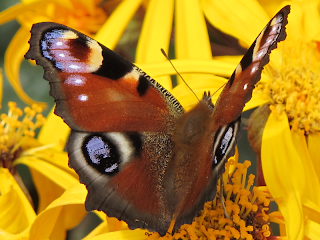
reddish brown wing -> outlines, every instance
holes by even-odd
[[[184,111],[180,104],[169,92],[138,68],[117,54],[90,38],[68,27],[55,23],[40,23],[34,25],[31,31],[30,48],[25,58],[33,59],[45,69],[44,78],[50,82],[50,93],[56,101],[55,113],[63,118],[72,130],[67,147],[69,155],[69,164],[78,174],[81,182],[85,184],[88,190],[86,205],[87,210],[101,209],[111,217],[116,217],[127,222],[130,228],[147,228],[152,231],[157,231],[165,233],[170,222],[171,217],[166,200],[164,186],[164,173],[173,154],[172,133],[175,121]]]
[[[66,123],[74,130],[96,132],[109,131],[162,131],[166,129],[169,121],[182,113],[183,109],[174,97],[146,74],[131,63],[94,40],[68,27],[54,23],[40,23],[33,26],[31,33],[30,48],[25,58],[35,59],[37,63],[45,68],[44,78],[50,82],[51,88],[50,92],[57,104],[55,113],[63,118]]]
[[[244,56],[229,80],[226,85],[217,102],[214,111],[214,119],[213,124],[222,124],[233,121],[239,117],[246,102],[250,101],[252,94],[255,84],[260,80],[263,68],[269,61],[269,55],[272,49],[276,48],[278,42],[285,39],[286,35],[284,26],[287,24],[287,16],[290,11],[290,6],[286,6],[282,9],[281,9],[262,31]]]

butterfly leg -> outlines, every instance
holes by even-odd
[[[172,217],[172,219],[169,227],[167,231],[168,234],[172,235],[173,231],[176,221],[175,213]]]
[[[220,179],[220,200],[222,204],[222,206],[224,210],[225,217],[228,219],[231,219],[228,213],[227,212],[225,204],[224,193],[223,195],[224,189],[224,185],[222,177]]]

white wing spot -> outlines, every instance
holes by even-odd
[[[124,79],[133,79],[137,81],[138,81],[140,77],[140,74],[134,67],[131,72],[127,73],[124,77]]]
[[[70,67],[68,68],[75,69],[80,69],[81,67],[77,65],[73,64],[68,66]]]
[[[83,102],[87,101],[88,100],[88,96],[84,94],[82,94],[78,96],[78,99]]]
[[[86,78],[80,75],[77,74],[73,74],[71,75],[65,80],[65,84],[76,86],[83,86],[86,82]]]
[[[101,67],[103,62],[102,49],[100,45],[94,40],[88,37],[85,39],[87,40],[86,43],[90,50],[90,52],[88,56],[87,63],[88,70],[91,72],[95,72],[96,71]]]

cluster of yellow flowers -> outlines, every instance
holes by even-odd
[[[269,226],[271,217],[268,215],[271,195],[263,190],[266,187],[255,187],[251,190],[255,176],[251,174],[247,181],[247,170],[251,163],[250,161],[246,161],[242,164],[230,158],[226,165],[226,170],[221,179],[229,179],[230,171],[230,166],[237,167],[232,176],[230,183],[225,183],[225,188],[224,193],[226,196],[225,200],[221,200],[219,185],[218,188],[216,198],[212,201],[205,203],[204,207],[199,216],[195,218],[192,224],[185,224],[172,236],[167,234],[166,239],[249,239],[263,239],[271,235],[271,231]],[[222,201],[225,201],[226,209],[228,216],[227,218],[222,205]],[[148,239],[156,239],[152,234]]]

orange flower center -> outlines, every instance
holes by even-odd
[[[19,108],[16,107],[16,103],[12,102],[8,102],[9,109],[8,114],[1,114],[0,131],[0,167],[4,167],[10,169],[13,160],[17,158],[20,154],[22,145],[28,141],[35,136],[35,129],[40,127],[44,123],[45,119],[41,113],[43,109],[36,104],[33,104],[32,108],[28,107],[24,109],[25,114],[22,120],[18,119],[23,115],[23,111]]]
[[[251,174],[247,180],[247,170],[251,163],[250,161],[245,161],[243,164],[239,163],[235,164],[233,160],[226,162],[226,170],[221,179],[228,179],[229,167],[234,164],[236,168],[229,183],[225,183],[224,196],[227,214],[231,217],[229,218],[226,217],[221,201],[219,185],[217,189],[217,194],[214,200],[206,203],[203,210],[199,213],[199,216],[195,217],[192,224],[188,224],[182,225],[180,229],[172,236],[168,234],[162,238],[156,233],[151,234],[148,239],[172,239],[218,239],[260,239],[258,240],[266,239],[271,235],[271,231],[269,227],[270,217],[267,212],[269,210],[270,198],[271,196],[265,191],[266,187],[254,187],[251,191],[255,176]]]
[[[282,49],[281,56],[281,64],[277,68],[269,66],[266,70],[271,80],[258,85],[258,89],[263,91],[270,99],[270,109],[276,113],[281,113],[284,111],[288,117],[290,125],[293,130],[302,129],[307,133],[320,130],[320,99],[319,95],[320,87],[320,67],[319,69],[320,54],[316,43],[305,43],[303,42],[291,44],[291,42],[287,41],[279,48]]]

